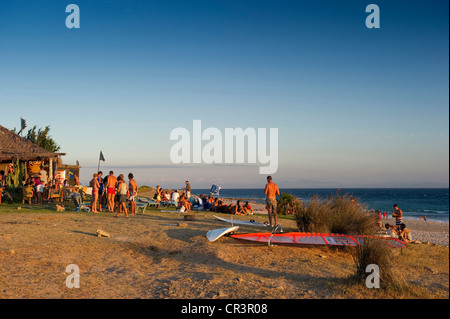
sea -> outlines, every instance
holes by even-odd
[[[325,198],[339,191],[342,194],[348,194],[354,197],[356,201],[362,204],[370,210],[378,210],[382,212],[393,212],[393,205],[397,204],[402,211],[405,219],[419,220],[421,216],[426,216],[428,221],[449,223],[449,188],[343,188],[339,189],[331,188],[319,188],[315,189],[297,188],[280,189],[281,193],[285,192],[289,193],[306,202],[312,197],[316,195],[321,198]],[[256,189],[232,189],[222,188],[218,197],[222,198],[226,198],[246,200],[264,204],[264,190],[260,188]],[[209,189],[193,189],[192,193],[197,195],[202,194],[209,194]]]

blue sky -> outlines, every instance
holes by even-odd
[[[258,187],[265,184],[265,177],[258,174],[258,165],[174,165],[168,154],[174,142],[169,140],[170,132],[178,126],[192,130],[192,120],[201,119],[203,127],[279,128],[279,168],[273,178],[283,187],[405,187],[449,186],[449,64],[448,1],[158,1],[17,1],[1,0],[0,5],[0,125],[11,128],[20,126],[20,117],[26,118],[29,127],[50,125],[52,136],[61,146],[65,162],[71,164],[77,160],[83,165],[81,180],[85,183],[96,170],[100,148],[107,161],[101,164],[103,171],[112,169],[119,173],[134,172],[140,184],[181,187],[188,178],[195,187],[208,187],[213,180],[227,187]],[[365,6],[375,2],[380,8],[381,29],[367,29]],[[72,2],[80,7],[80,29],[67,29],[65,7]]]

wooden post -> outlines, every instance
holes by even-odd
[[[54,179],[53,172],[53,163],[52,158],[49,158],[49,179],[53,180]]]

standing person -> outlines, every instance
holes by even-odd
[[[2,201],[2,196],[3,188],[6,184],[6,176],[4,171],[2,170],[0,170],[0,205]]]
[[[118,198],[119,208],[119,212],[117,212],[115,216],[116,217],[118,218],[120,212],[124,212],[125,213],[125,217],[128,218],[128,213],[126,205],[126,200],[129,195],[129,190],[127,184],[125,183],[123,174],[120,174],[117,179],[117,188]]]
[[[191,195],[191,185],[190,187],[189,181],[187,181],[185,182],[186,186],[184,189],[186,190],[186,196],[188,200],[189,200],[189,199]]]
[[[44,186],[42,183],[40,174],[38,174],[34,179],[36,191],[36,198],[37,204],[42,204],[43,202],[43,196]]]
[[[114,175],[113,171],[110,171],[108,177],[106,185],[104,186],[106,189],[106,193],[108,205],[108,211],[110,212],[114,212],[115,204],[115,198],[114,198],[116,193],[115,189],[117,181],[117,179]]]
[[[97,202],[99,195],[99,189],[98,174],[93,174],[93,178],[90,182],[90,187],[92,187],[92,200],[91,204],[92,212],[94,213],[98,213],[97,208]]]
[[[131,208],[131,215],[136,215],[136,211],[137,207],[136,202],[138,189],[138,185],[136,181],[135,182],[134,177],[132,173],[130,173],[128,174],[129,184],[129,191],[130,195],[129,199]]]
[[[394,204],[393,207],[394,207],[394,211],[392,217],[396,219],[396,226],[398,229],[403,222],[403,215],[402,210],[400,210],[397,204]]]
[[[268,175],[267,180],[267,182],[264,193],[266,196],[266,207],[268,211],[269,221],[269,225],[270,223],[271,227],[277,226],[277,203],[276,196],[281,194],[280,193],[278,186],[272,181],[272,177]],[[272,223],[272,217],[273,215],[275,224],[273,226]]]
[[[102,212],[102,205],[104,202],[104,184],[103,175],[102,171],[99,171],[97,175],[97,179],[99,184],[98,194],[99,206],[99,211]]]

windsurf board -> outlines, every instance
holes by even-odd
[[[230,233],[235,231],[240,227],[238,226],[232,226],[234,227],[229,227],[211,230],[207,232],[206,236],[208,240],[208,241],[213,242],[217,240],[219,238],[228,233]]]
[[[236,220],[228,219],[220,217],[213,215],[216,218],[224,222],[235,224],[246,225],[261,226],[265,226],[263,227],[270,226],[267,224],[259,223],[254,221],[250,221]]]
[[[276,234],[270,233],[258,233],[236,234],[231,235],[232,238],[266,243],[270,241],[270,243],[287,244],[306,244],[327,245],[350,246],[360,246],[364,244],[365,238],[377,238],[382,240],[389,246],[393,248],[402,248],[406,246],[406,243],[394,238],[384,237],[347,235],[337,234],[304,233],[298,232],[291,232],[289,233],[280,233]]]

